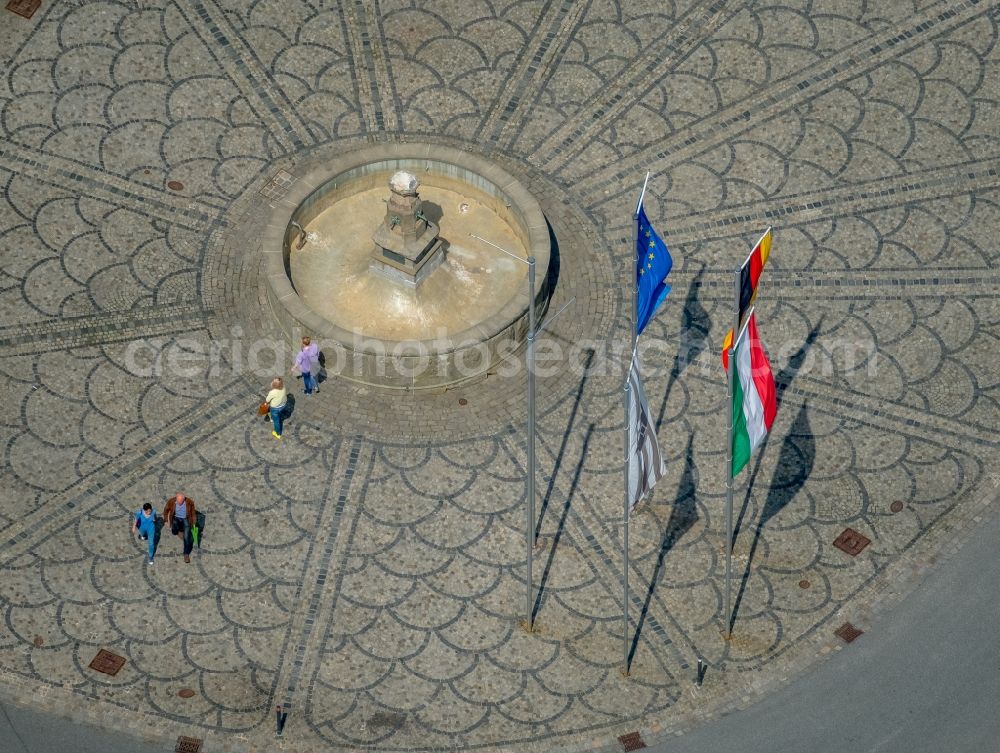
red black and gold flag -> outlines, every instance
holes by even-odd
[[[754,247],[740,271],[739,310],[739,323],[742,328],[745,317],[753,303],[756,295],[759,279],[769,256],[773,231],[769,228]],[[723,358],[725,363],[727,359],[728,351],[732,344],[734,330],[730,329],[725,336],[723,344]]]

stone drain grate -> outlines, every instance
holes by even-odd
[[[850,622],[846,622],[834,632],[835,634],[847,643],[850,643],[863,634],[863,631],[855,627]]]
[[[101,648],[88,667],[102,673],[114,676],[119,672],[126,662],[125,658],[121,656]]]
[[[41,5],[41,0],[10,0],[6,5],[6,9],[27,19],[31,18]]]
[[[175,748],[175,753],[200,753],[203,743],[202,739],[183,736],[179,736]]]
[[[867,537],[851,528],[846,528],[837,538],[833,543],[835,547],[843,551],[850,556],[854,557],[872,542]]]
[[[618,739],[626,752],[633,751],[645,748],[646,744],[642,738],[639,732],[632,732],[619,736]]]

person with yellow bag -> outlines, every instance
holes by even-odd
[[[268,406],[273,424],[273,428],[272,435],[277,439],[281,440],[282,430],[283,414],[286,408],[287,394],[282,377],[275,377],[271,383],[271,388],[266,397],[264,402]]]

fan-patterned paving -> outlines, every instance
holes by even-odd
[[[6,12],[0,48],[0,370],[4,403],[0,542],[0,664],[2,691],[72,715],[170,738],[182,733],[249,750],[272,750],[274,705],[290,711],[284,739],[297,750],[618,749],[617,736],[639,729],[648,742],[745,703],[832,651],[845,618],[858,626],[899,597],[996,492],[998,399],[1000,171],[999,5],[985,0],[779,0],[568,0],[425,2],[410,0],[105,0],[46,3],[30,20]],[[274,174],[293,176],[349,148],[416,140],[465,149],[497,161],[538,196],[560,248],[553,312],[570,303],[542,340],[556,361],[539,379],[537,511],[531,632],[527,632],[525,375],[497,376],[441,394],[388,394],[332,377],[315,397],[299,398],[280,444],[253,411],[271,368],[248,358],[256,342],[285,342],[268,310],[259,260],[261,208],[280,197]],[[622,675],[622,381],[630,311],[630,215],[647,169],[646,211],[674,254],[673,293],[643,335],[647,389],[669,472],[631,518],[629,676]],[[737,486],[733,635],[723,611],[726,400],[718,347],[732,320],[732,272],[767,225],[776,236],[757,307],[778,386],[779,412],[772,434]],[[203,544],[186,566],[178,541],[165,534],[152,569],[127,534],[132,511],[180,490],[209,516]],[[848,526],[872,541],[854,558],[832,545]],[[101,647],[127,659],[114,677],[87,667]],[[698,657],[710,668],[700,689],[692,684]]]

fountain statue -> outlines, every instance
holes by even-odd
[[[390,194],[384,218],[372,237],[375,243],[370,264],[371,271],[415,288],[444,261],[444,243],[439,237],[439,226],[427,218],[422,211],[422,203],[417,191],[420,183],[416,176],[406,171],[396,171],[389,180]]]

